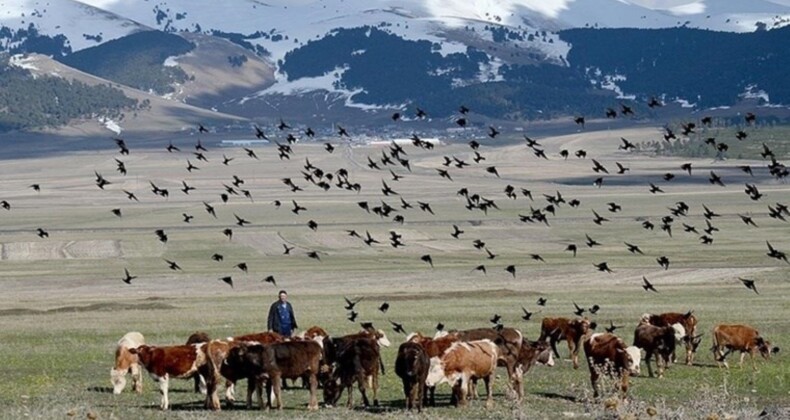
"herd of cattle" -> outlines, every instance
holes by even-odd
[[[142,366],[161,389],[161,409],[169,409],[168,387],[170,378],[194,378],[196,392],[205,392],[205,408],[219,410],[218,385],[224,380],[226,387],[226,403],[232,405],[235,400],[234,385],[238,380],[247,379],[247,407],[251,408],[254,393],[261,408],[275,406],[282,409],[281,387],[285,379],[302,379],[310,393],[308,410],[318,410],[318,386],[323,387],[323,401],[326,406],[336,405],[343,391],[347,390],[348,406],[353,407],[352,387],[357,384],[365,407],[370,405],[366,389],[371,388],[374,405],[378,405],[378,380],[385,371],[380,349],[391,344],[383,331],[364,324],[361,332],[340,337],[332,337],[321,327],[313,327],[294,337],[284,337],[271,331],[212,341],[205,333],[192,334],[185,345],[163,346],[147,346],[141,333],[129,332],[118,342],[111,377],[114,394],[120,394],[126,386],[126,373],[131,374],[134,392],[142,392]],[[614,377],[622,397],[627,392],[629,376],[639,375],[642,350],[651,378],[654,374],[650,362],[654,355],[659,378],[674,359],[676,344],[685,346],[685,363],[691,365],[702,335],[696,334],[697,318],[691,313],[644,314],[635,330],[633,346],[627,346],[623,340],[612,333],[592,333],[597,326],[585,318],[543,318],[539,340],[530,341],[514,328],[483,328],[460,331],[440,331],[432,338],[413,332],[399,348],[394,370],[402,380],[407,409],[422,409],[425,400],[433,405],[436,385],[447,383],[452,387],[451,404],[462,406],[476,394],[476,381],[482,379],[486,388],[486,408],[492,405],[492,384],[497,366],[505,367],[509,386],[519,401],[523,396],[523,375],[536,363],[553,366],[558,342],[567,341],[574,369],[579,367],[578,352],[582,347],[589,366],[591,382],[596,398],[601,394],[599,379],[602,374]],[[728,367],[725,358],[730,352],[739,351],[741,366],[746,353],[750,353],[754,369],[754,355],[758,352],[766,359],[778,351],[751,326],[719,324],[713,330],[713,353],[718,364]],[[265,387],[268,402],[264,404],[262,394]]]

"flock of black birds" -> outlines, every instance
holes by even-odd
[[[365,166],[372,171],[382,171],[380,191],[382,196],[379,202],[359,201],[355,203],[362,211],[392,220],[395,226],[406,224],[405,210],[413,209],[435,216],[431,203],[424,201],[411,202],[398,192],[397,184],[409,177],[412,171],[409,154],[403,145],[393,141],[379,156],[368,156]],[[352,173],[346,168],[329,169],[317,167],[306,157],[299,176],[305,181],[301,184],[293,178],[281,178],[285,195],[297,194],[309,187],[327,191],[333,188],[359,193],[364,186],[352,179]],[[581,200],[565,197],[558,190],[553,194],[542,194],[546,204],[533,207],[536,200],[531,190],[507,184],[502,190],[508,200],[516,200],[520,196],[530,201],[529,211],[518,215],[520,222],[551,226],[551,220],[564,204],[575,209],[581,205]],[[489,140],[472,140],[468,142],[473,158],[471,163],[456,156],[444,156],[435,171],[439,177],[454,183],[453,171],[481,166],[484,176],[501,177],[495,165],[486,164],[483,146]],[[256,125],[253,133],[256,138],[273,142],[279,160],[290,160],[296,156],[299,132],[281,119],[275,130],[286,139],[282,143]],[[644,218],[640,222],[643,228],[652,232],[657,226],[671,238],[675,220],[687,218],[691,213],[690,205],[678,200],[658,224]],[[456,193],[468,211],[479,211],[485,215],[500,208],[494,199],[461,186]],[[208,148],[198,138],[193,151],[184,152],[170,141],[163,152],[187,154],[185,170],[190,174],[201,169],[198,165],[210,164]],[[697,234],[702,245],[713,245],[715,233],[720,230],[712,222],[721,215],[703,204],[704,229],[682,222],[683,232]],[[379,245],[387,241],[395,249],[408,246],[404,236],[392,228],[386,240],[374,237],[368,230],[362,233],[352,229],[346,231],[348,235],[358,239],[368,246]],[[245,180],[233,174],[219,195],[218,201],[225,204],[239,196],[254,202],[252,191],[245,187]],[[591,169],[597,178],[591,183],[598,188],[604,187],[607,176],[624,175],[631,169],[616,161],[616,175],[599,160],[591,158]],[[768,171],[775,178],[784,179],[790,172],[776,157],[769,147],[763,143],[762,157],[769,160]],[[122,159],[132,153],[124,139],[114,138],[121,157],[114,158],[116,170],[122,178],[131,170]],[[583,243],[568,243],[564,249],[575,257],[582,247],[592,248],[603,245],[586,233]],[[525,146],[538,159],[551,159],[539,141],[524,135]],[[484,240],[475,237],[470,244],[489,262],[498,257]],[[242,229],[254,222],[234,213],[235,224],[220,231],[229,240],[233,240],[234,229]],[[278,209],[288,201],[294,216],[310,210],[293,198],[282,198],[271,203]],[[768,205],[768,216],[784,222],[790,214],[787,204]],[[243,147],[244,157],[229,157],[222,153],[221,165],[231,166],[235,159],[260,159],[254,149]],[[461,105],[452,121],[459,127],[468,127],[470,109]],[[756,115],[747,113],[744,120],[744,128],[736,132],[736,141],[748,139],[746,130],[756,124]],[[754,183],[745,183],[745,193],[751,201],[761,201],[765,196]],[[634,115],[633,107],[621,104],[619,110],[607,108],[605,118]],[[767,256],[790,264],[785,253],[766,241]],[[410,140],[415,149],[432,150],[435,144],[414,134]],[[462,240],[472,233],[453,223],[447,234],[456,240]],[[95,186],[102,190],[110,190],[113,182],[95,170]],[[171,191],[150,180],[151,191],[156,197],[168,198]],[[705,142],[715,148],[720,156],[728,150],[726,142],[710,137]],[[348,320],[354,322],[358,316],[355,306],[359,301],[346,299],[345,309],[349,311]],[[688,137],[700,129],[694,122],[681,124],[681,136]],[[622,137],[617,149],[627,153],[636,150],[636,144]],[[350,134],[343,126],[336,125],[336,138],[349,145]],[[202,201],[206,213],[217,220],[217,202]],[[708,181],[713,186],[725,186],[724,178],[710,170]],[[608,273],[616,271],[605,260],[592,264],[596,270]],[[669,256],[660,255],[654,261],[666,271],[672,265]],[[600,226],[611,221],[592,208],[593,223]],[[644,251],[636,244],[624,242],[625,250],[632,254],[645,255]],[[653,282],[642,276],[642,288],[647,292],[659,293]],[[597,305],[585,309],[575,304],[574,314],[595,313],[601,308]],[[486,262],[476,263],[472,271],[487,275],[490,269]],[[306,249],[303,255],[320,263],[323,253]],[[163,229],[155,229],[155,237],[165,245],[168,241],[168,233]],[[663,135],[665,141],[680,140],[671,128],[666,126]],[[180,191],[187,196],[197,189],[184,179]],[[507,264],[502,269],[515,279],[518,271],[516,264]],[[622,211],[622,204],[609,201],[607,211],[613,214]],[[501,133],[495,126],[488,126],[487,137],[494,141]],[[664,189],[650,181],[647,190],[652,194],[664,194]],[[757,227],[752,215],[738,214],[745,225]],[[430,253],[418,258],[432,269],[436,262]],[[755,280],[739,278],[747,288],[758,294]],[[125,267],[122,282],[129,284],[137,278]],[[174,260],[164,259],[166,266],[175,272],[183,268]],[[300,132],[304,138],[315,139],[316,132],[308,127]],[[321,225],[313,218],[305,224],[309,230],[318,231]],[[692,177],[692,163],[684,163],[678,169]],[[251,268],[243,261],[231,266],[245,273]],[[655,182],[671,182],[678,175],[667,173]],[[29,186],[40,195],[47,187],[35,182]],[[128,200],[141,201],[135,192],[122,190]],[[196,215],[182,212],[183,223],[191,224]],[[530,260],[540,263],[547,263],[540,254],[530,253]],[[428,118],[427,112],[417,107],[414,116],[418,119]],[[572,153],[578,159],[587,159],[587,151],[579,149]],[[295,247],[283,242],[283,255],[291,255]],[[233,275],[226,275],[217,279],[233,287]],[[712,126],[713,118],[705,117],[699,121],[703,128]],[[557,159],[568,160],[571,150],[561,149]],[[277,286],[277,281],[273,275],[268,275],[260,281]],[[338,146],[326,141],[323,149],[333,154]],[[51,236],[44,228],[38,228],[36,233],[41,239]],[[218,264],[226,258],[218,252],[209,257]],[[574,117],[574,123],[584,130],[585,117]],[[653,97],[647,104],[651,109],[663,105]],[[0,206],[10,212],[13,207],[9,201],[1,200]],[[123,218],[123,210],[119,206],[110,211],[119,218]],[[497,314],[490,322],[501,328],[501,317]],[[738,166],[744,173],[754,176],[750,166]],[[524,320],[529,320],[533,313],[522,307]],[[201,124],[196,131],[198,135],[211,131]],[[399,112],[392,115],[392,121],[402,121],[403,114]],[[384,314],[390,308],[386,301],[378,309]],[[404,331],[401,324],[390,321],[396,331]],[[547,300],[542,296],[535,304],[545,307]],[[387,203],[392,197],[397,197],[397,203]]]

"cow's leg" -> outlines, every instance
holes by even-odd
[[[218,380],[219,374],[211,368],[207,371],[206,380],[205,408],[213,410],[220,410],[220,402],[218,394]]]
[[[461,377],[459,390],[458,401],[459,406],[466,406],[467,402],[467,397],[468,397],[467,393],[469,388],[470,379],[467,375],[462,375]]]
[[[552,350],[557,358],[560,358],[560,356],[557,349],[557,345],[556,347],[558,340],[554,336],[550,336],[549,338],[549,342]]]
[[[226,390],[225,394],[226,400],[226,404],[230,406],[235,402],[235,383],[234,381],[226,380]]]
[[[599,374],[595,369],[599,367],[595,367],[594,369],[591,369],[591,373],[590,378],[594,393],[594,398],[598,398],[600,393],[599,391],[599,387],[598,380],[600,375]]]
[[[318,410],[317,391],[318,385],[317,372],[311,372],[308,378],[309,382],[310,396],[308,407],[308,410],[313,411]]]
[[[523,376],[524,374],[521,366],[519,366],[514,368],[514,371],[512,379],[512,385],[516,392],[516,397],[518,402],[522,401],[524,392],[523,387]]]
[[[569,349],[569,352],[571,356],[574,369],[578,369],[579,365],[578,358],[578,343],[574,342],[575,341],[569,338],[568,337],[567,341]]]
[[[654,377],[654,375],[651,364],[651,360],[653,357],[653,352],[648,350],[646,352],[645,361],[646,365],[647,365],[649,377]]]
[[[693,356],[693,346],[691,342],[692,341],[690,341],[686,343],[686,365],[692,366]]]
[[[418,413],[422,413],[421,412],[423,405],[426,387],[425,381],[419,381],[418,379],[418,381],[415,385],[418,391],[417,392],[416,401]]]
[[[132,363],[129,370],[130,370],[132,379],[132,388],[134,392],[138,393],[142,393],[142,372],[138,363]]]
[[[430,406],[435,406],[435,391],[436,387],[434,386],[429,386],[431,387],[427,387],[429,396],[429,402]],[[426,397],[424,394],[424,398]]]
[[[413,385],[410,379],[404,378],[402,382],[406,405],[406,409],[410,411],[413,405],[413,396],[414,392]]]
[[[246,407],[248,410],[252,408],[252,398],[257,389],[255,377],[248,377],[247,380],[246,403]]]
[[[259,410],[263,410],[267,408],[263,400],[264,383],[265,379],[262,377],[258,377],[256,378],[250,378],[248,382],[250,381],[254,381],[255,391],[257,399],[259,406]]]
[[[352,410],[353,406],[353,383],[347,386],[346,387],[348,392],[347,401],[347,408]],[[359,386],[361,387],[365,386],[360,384]]]
[[[367,389],[367,381],[363,379],[364,377],[364,373],[361,373],[362,376],[359,378],[363,380],[357,380],[360,392],[362,396],[363,404],[366,408],[370,406],[370,402],[367,396],[366,387]],[[351,394],[353,389],[349,388],[349,394]]]
[[[167,410],[169,407],[168,391],[169,385],[169,376],[170,375],[166,374],[158,379],[158,380],[161,397],[160,408],[163,410]]]
[[[377,407],[379,406],[378,394],[379,384],[379,375],[378,371],[374,371],[372,377],[371,385],[373,396],[373,405]]]
[[[477,391],[477,378],[471,378],[468,382],[467,398],[472,399],[477,399],[478,396]]]
[[[283,408],[281,396],[283,377],[279,373],[275,373],[269,376],[269,381],[272,383],[276,407],[279,411]]]
[[[483,379],[486,389],[487,398],[486,401],[485,406],[488,410],[493,407],[493,399],[492,384],[494,373],[492,372],[491,374],[484,377]]]

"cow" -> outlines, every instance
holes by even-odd
[[[427,337],[418,332],[408,335],[406,341],[418,344],[424,349],[429,359],[435,357],[440,357],[451,345],[459,340],[458,332],[445,332],[441,335],[433,338]],[[435,386],[427,386],[428,394],[423,393],[424,402],[429,402],[431,406],[435,406]]]
[[[140,363],[148,371],[149,375],[159,386],[162,395],[160,406],[161,410],[167,410],[169,406],[168,390],[170,378],[191,378],[205,367],[207,359],[204,350],[204,344],[194,344],[196,345],[158,346],[139,345],[139,347],[129,349],[130,353],[137,355]]]
[[[137,355],[130,352],[130,349],[136,348],[146,343],[143,336],[140,332],[129,332],[118,341],[115,353],[115,361],[114,366],[111,370],[111,382],[113,386],[113,394],[120,394],[126,386],[126,374],[130,372],[132,380],[132,390],[137,393],[142,393],[142,376]]]
[[[600,388],[598,382],[601,374],[618,377],[619,381],[619,391],[624,399],[627,392],[629,383],[629,375],[639,375],[640,371],[641,350],[637,347],[627,347],[622,339],[610,333],[594,333],[582,343],[590,372],[591,383],[594,391],[594,397],[598,398],[600,394]]]
[[[499,329],[489,328],[479,328],[467,330],[459,331],[458,336],[461,341],[471,341],[487,339],[495,343],[498,351],[497,356],[498,366],[505,366],[508,378],[508,385],[515,389],[520,382],[520,377],[516,373],[515,368],[519,352],[523,342],[523,336],[521,332],[513,328],[503,328]],[[477,396],[475,385],[477,381],[471,381],[470,395],[476,398]]]
[[[402,380],[407,410],[410,410],[416,406],[418,412],[422,412],[423,398],[425,394],[427,376],[430,365],[430,358],[424,348],[419,344],[407,341],[400,345],[396,359],[395,366],[395,372]]]
[[[313,326],[302,332],[293,337],[305,340],[312,340],[318,342],[323,348],[323,339],[330,336],[323,328],[317,326]]]
[[[651,364],[651,358],[655,355],[658,377],[663,378],[664,370],[670,364],[671,357],[675,350],[676,344],[682,340],[686,335],[684,327],[680,324],[673,324],[670,326],[658,327],[642,321],[636,328],[634,332],[634,337],[633,346],[639,347],[645,351],[645,359],[650,377],[654,376]]]
[[[256,384],[248,386],[247,399],[248,408],[250,408],[253,390],[257,390],[257,393],[261,408],[264,408],[261,393],[264,379],[267,383],[268,407],[272,407],[272,390],[277,409],[282,409],[281,384],[283,378],[293,379],[308,375],[310,386],[310,397],[307,410],[318,410],[317,395],[318,375],[322,353],[322,348],[317,342],[304,340],[277,343],[265,345],[241,343],[230,349],[227,356],[223,361],[221,371],[244,372],[250,384]]]
[[[496,370],[499,351],[497,346],[492,340],[485,339],[465,342],[460,341],[453,344],[442,356],[431,359],[429,372],[426,381],[426,386],[434,386],[440,383],[447,382],[453,387],[454,401],[458,406],[465,406],[470,383],[473,378],[483,378],[486,388],[487,397],[485,405],[487,409],[493,406],[492,389],[492,383]]]
[[[541,333],[537,341],[548,341],[556,357],[560,357],[556,346],[557,342],[565,340],[567,342],[574,369],[578,369],[579,365],[578,358],[578,353],[580,349],[580,341],[589,331],[595,327],[587,318],[570,319],[562,317],[554,318],[546,317],[542,319],[541,329]]]
[[[207,386],[206,403],[206,408],[214,410],[220,410],[220,405],[219,398],[217,394],[219,382],[223,376],[226,380],[226,404],[230,406],[235,402],[234,390],[236,381],[247,377],[240,373],[230,372],[226,372],[226,377],[220,370],[222,362],[227,355],[229,350],[241,343],[266,344],[278,343],[284,341],[284,337],[278,333],[272,332],[262,332],[231,337],[226,340],[213,340],[206,344],[206,352],[209,362],[207,365],[205,378]],[[254,383],[248,383],[248,387],[254,387]]]
[[[779,353],[779,348],[775,347],[771,348],[771,343],[763,338],[756,329],[748,325],[732,324],[719,324],[714,327],[713,332],[713,345],[712,350],[717,363],[721,367],[722,365],[728,369],[730,369],[725,359],[728,354],[734,351],[741,351],[739,366],[742,367],[744,358],[746,353],[750,354],[753,367],[753,370],[757,371],[754,357],[756,352],[759,352],[765,359],[769,359],[771,354]],[[722,351],[726,348],[726,352]]]
[[[670,326],[677,323],[681,324],[685,328],[686,336],[682,338],[686,348],[686,365],[692,365],[694,356],[701,341],[701,335],[695,335],[698,320],[693,314],[693,309],[685,313],[669,312],[656,315],[652,314],[643,314],[640,322],[646,321],[652,325],[660,327]],[[672,358],[675,363],[675,353]]]
[[[327,338],[324,342],[324,354],[327,367],[331,367],[323,384],[325,405],[335,406],[345,388],[348,392],[347,408],[353,408],[353,395],[352,386],[357,383],[362,397],[364,406],[369,407],[370,403],[366,393],[369,378],[373,394],[373,404],[378,406],[378,385],[379,369],[383,367],[380,354],[380,340],[366,333],[355,334],[355,335],[337,338]]]
[[[548,343],[544,341],[532,341],[524,339],[520,348],[514,369],[515,379],[513,386],[519,401],[523,399],[523,376],[530,370],[532,366],[539,363],[550,367],[554,366],[554,360],[552,351]]]
[[[211,341],[210,336],[206,333],[201,331],[197,331],[189,336],[185,344],[189,345],[194,344],[205,343]],[[199,374],[194,377],[194,393],[207,393],[205,378]]]

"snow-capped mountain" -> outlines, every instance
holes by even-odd
[[[342,101],[345,106],[367,109],[398,108],[413,102],[438,106],[470,94],[479,99],[478,108],[502,115],[523,115],[526,105],[542,113],[558,93],[547,87],[560,83],[564,92],[609,88],[627,97],[652,94],[712,96],[680,86],[667,93],[636,82],[634,74],[623,74],[623,69],[585,57],[582,65],[578,48],[597,49],[587,42],[588,36],[562,35],[574,28],[629,28],[634,29],[693,28],[717,31],[712,36],[725,38],[739,34],[749,40],[743,51],[752,51],[751,43],[758,43],[759,34],[779,30],[790,23],[790,7],[782,0],[282,0],[0,0],[0,52],[39,52],[57,57],[76,54],[141,31],[156,30],[172,33],[193,33],[230,40],[272,67],[273,77],[246,93],[220,99],[220,94],[211,96],[212,108],[253,118],[265,102],[268,107],[281,98],[324,92],[324,102]],[[750,84],[766,90],[769,83],[762,80],[739,80],[735,90]],[[207,101],[178,95],[171,97],[205,107]],[[587,98],[589,107],[600,107],[603,102],[597,97]],[[639,51],[632,51],[621,60],[640,60]],[[615,80],[638,90],[628,91],[610,83]],[[722,44],[703,35],[707,48]],[[569,93],[563,100],[566,104],[576,99]],[[598,42],[611,42],[610,33]],[[666,39],[687,39],[685,34]],[[685,48],[676,42],[670,48]]]

